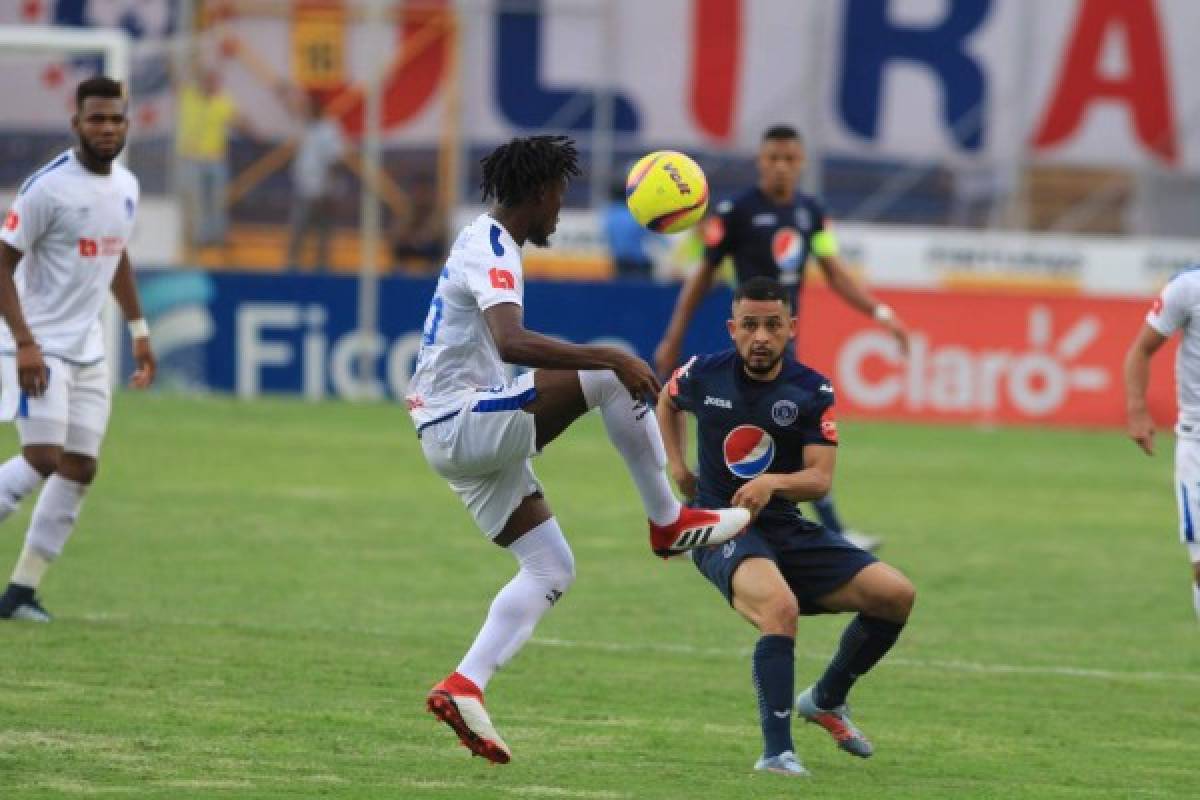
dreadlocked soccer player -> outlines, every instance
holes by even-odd
[[[639,358],[615,347],[568,344],[525,329],[523,322],[523,278],[520,249],[527,241],[543,248],[554,231],[568,181],[579,173],[575,146],[565,137],[539,136],[508,141],[483,160],[482,193],[492,207],[459,233],[432,299],[407,402],[427,461],[463,500],[482,532],[494,543],[509,550],[519,562],[516,576],[496,595],[483,626],[458,668],[429,691],[427,708],[450,727],[472,752],[499,764],[509,762],[512,753],[492,725],[483,705],[483,692],[494,673],[522,647],[538,621],[571,585],[574,577],[573,554],[530,466],[530,460],[589,409],[599,408],[610,440],[623,458],[641,496],[649,522],[651,548],[663,558],[697,546],[720,544],[739,534],[751,517],[745,509],[703,510],[683,507],[673,494],[665,474],[666,456],[651,404],[661,388],[652,369]],[[505,364],[536,368],[508,382]]]

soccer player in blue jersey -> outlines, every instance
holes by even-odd
[[[877,300],[855,279],[840,261],[836,240],[827,223],[824,207],[816,198],[795,189],[807,160],[800,134],[792,127],[780,125],[769,128],[764,134],[757,157],[759,184],[719,204],[714,215],[704,222],[705,256],[703,264],[684,284],[667,330],[655,354],[657,371],[665,376],[678,365],[684,335],[699,303],[711,287],[717,269],[727,256],[732,258],[738,284],[760,275],[776,279],[797,299],[803,287],[804,271],[810,256],[815,259],[831,289],[850,306],[874,318],[895,337],[903,353],[908,351],[908,330],[891,307]],[[813,503],[820,519],[828,529],[846,534],[854,543],[871,550],[879,545],[879,539],[845,529],[830,496]]]
[[[858,612],[845,629],[837,651],[820,678],[794,700],[796,714],[826,729],[844,751],[865,758],[873,753],[872,745],[850,719],[845,702],[851,686],[886,654],[896,641],[912,610],[916,590],[903,574],[846,540],[842,535],[804,518],[795,504],[825,496],[832,484],[837,442],[833,387],[825,377],[794,360],[788,353],[796,322],[789,305],[792,293],[775,280],[759,276],[742,283],[735,292],[729,330],[735,349],[691,359],[676,371],[658,401],[658,412],[670,473],[684,495],[701,506],[742,506],[755,516],[747,533],[720,546],[691,551],[697,569],[722,592],[730,604],[761,633],[752,659],[765,751],[754,768],[797,777],[808,773],[795,755],[791,732],[795,639],[799,614]],[[695,415],[698,441],[698,477],[686,463],[686,412]]]

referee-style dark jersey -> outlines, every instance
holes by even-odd
[[[777,205],[757,186],[731,199],[723,201],[716,207],[716,213],[705,222],[704,233],[706,263],[716,266],[727,256],[732,256],[738,284],[743,283],[753,277],[764,276],[778,280],[787,287],[799,288],[803,280],[804,269],[812,249],[812,237],[826,229],[825,209],[813,196],[797,192],[789,204]]]

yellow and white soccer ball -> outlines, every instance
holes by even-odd
[[[707,209],[709,194],[707,181],[703,171],[696,162],[686,155],[675,151],[663,150],[644,155],[631,169],[626,180],[626,201],[629,209],[639,224],[659,233],[676,233],[687,229],[702,219]]]

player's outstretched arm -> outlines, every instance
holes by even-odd
[[[126,252],[123,250],[110,288],[129,325],[133,344],[133,354],[137,367],[131,379],[131,384],[134,388],[143,389],[151,385],[156,374],[156,362],[150,341],[148,328],[143,316],[132,266]]]
[[[683,339],[698,306],[711,287],[717,267],[705,261],[698,269],[688,276],[679,293],[673,313],[661,342],[655,352],[655,365],[660,376],[665,377],[679,364]]]
[[[529,330],[524,327],[521,306],[514,303],[499,303],[484,310],[483,314],[501,357],[506,363],[534,368],[553,369],[611,369],[635,399],[652,399],[658,395],[661,386],[652,369],[638,357],[616,347],[567,343]]]
[[[834,255],[818,256],[817,261],[831,289],[852,307],[873,318],[887,329],[897,341],[904,356],[909,353],[909,332],[907,327],[891,307],[875,298],[845,267],[838,256]]]
[[[1148,455],[1153,455],[1154,445],[1154,426],[1146,401],[1151,359],[1166,341],[1165,337],[1149,325],[1144,324],[1126,354],[1123,369],[1127,409],[1127,431],[1130,438]]]
[[[48,373],[38,345],[23,315],[14,279],[16,268],[23,254],[5,242],[0,242],[0,314],[8,326],[15,342],[18,377],[18,382],[23,392],[32,397],[38,397],[43,394],[48,383]]]
[[[694,499],[696,492],[696,477],[687,465],[686,450],[687,437],[685,412],[677,407],[671,398],[668,390],[659,394],[656,416],[660,429],[666,455],[668,472],[683,496],[689,500]]]

